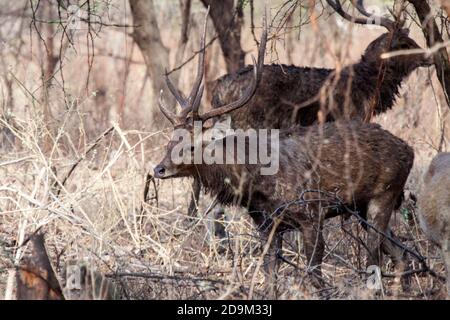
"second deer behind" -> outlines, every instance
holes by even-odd
[[[309,271],[314,277],[316,286],[322,285],[321,269],[324,247],[322,228],[325,219],[351,211],[356,212],[365,220],[368,234],[368,265],[381,265],[381,252],[387,252],[400,268],[404,267],[402,251],[383,236],[390,233],[388,226],[391,215],[403,193],[403,188],[413,163],[413,151],[405,142],[386,131],[376,124],[365,124],[361,122],[338,122],[304,128],[298,127],[280,131],[276,139],[271,138],[264,143],[277,146],[276,150],[279,170],[269,175],[262,174],[262,163],[238,162],[235,156],[230,164],[227,152],[242,147],[245,151],[245,160],[253,156],[248,140],[243,139],[243,146],[239,145],[239,134],[230,135],[214,141],[215,146],[220,145],[224,151],[221,161],[210,163],[195,160],[198,150],[202,155],[212,142],[196,134],[198,123],[202,124],[201,130],[204,134],[209,130],[205,120],[232,112],[246,112],[244,107],[254,94],[261,77],[267,32],[264,28],[257,63],[254,62],[251,84],[240,98],[221,107],[202,114],[198,110],[203,92],[203,85],[205,29],[202,37],[197,78],[187,99],[168,81],[169,87],[182,108],[181,114],[175,115],[167,109],[161,99],[159,107],[174,126],[174,135],[167,145],[164,158],[154,169],[155,177],[162,179],[181,177],[193,177],[201,182],[205,190],[223,204],[244,207],[255,223],[264,242],[269,241],[269,252],[265,258],[266,271],[273,284],[276,277],[277,255],[281,248],[281,237],[277,236],[285,230],[297,229],[302,232]],[[181,150],[183,161],[174,161],[174,155],[179,155]],[[188,137],[180,140],[180,131]],[[334,203],[333,208],[328,210],[322,209],[330,207],[329,203]]]

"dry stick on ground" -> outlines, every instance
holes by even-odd
[[[435,21],[429,4],[424,0],[408,0],[413,6],[417,14],[422,25],[422,30],[426,39],[427,46],[431,48],[438,42],[443,43],[443,38]],[[446,48],[443,47],[433,54],[438,79],[443,89],[447,104],[450,109],[450,59]]]
[[[52,267],[45,249],[44,236],[42,233],[34,233],[29,240],[32,246],[30,256],[25,258],[24,259],[18,268],[16,275],[17,283],[17,299],[22,300],[64,300],[61,288]]]

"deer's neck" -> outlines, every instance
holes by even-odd
[[[248,198],[249,198],[249,191],[247,187],[250,180],[248,174],[245,173],[245,165],[208,164],[201,164],[196,166],[196,171],[197,177],[200,181],[204,191],[217,199],[221,204],[226,205],[234,204],[235,205],[241,205],[245,206]]]
[[[360,62],[353,66],[354,80],[358,82],[356,85],[362,90],[365,91],[366,97],[366,101],[370,103],[376,103],[374,110],[376,114],[382,113],[392,108],[399,93],[402,82],[411,72],[398,67],[394,70],[392,66],[386,63],[382,63],[381,61],[373,62],[366,61],[363,56]],[[359,92],[358,90],[354,90],[355,94]],[[360,97],[356,97],[356,101],[358,101]]]
[[[365,80],[359,82],[358,85],[362,86],[361,88],[367,90],[370,103],[376,102],[375,109],[375,114],[380,114],[392,108],[399,93],[403,81],[411,72],[398,66],[394,70],[393,66],[386,63],[382,63],[381,61],[373,62],[366,61],[363,56],[360,62],[354,66],[355,78],[359,78]]]

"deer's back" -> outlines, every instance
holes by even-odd
[[[436,243],[441,245],[443,240],[450,241],[450,153],[441,153],[433,159],[424,177],[424,181],[421,194],[419,198],[419,219],[422,228],[429,237]]]
[[[328,121],[343,119],[364,119],[371,113],[377,90],[378,69],[364,61],[343,68],[338,75],[331,69],[302,67],[279,65],[265,65],[263,69],[262,78],[254,97],[248,103],[246,107],[230,113],[232,120],[232,126],[236,128],[288,128],[295,124],[309,126],[318,122],[318,112],[323,110],[323,120]],[[215,81],[213,88],[212,107],[216,108],[236,100],[243,95],[252,80],[252,67],[246,67],[236,73],[223,76]],[[380,98],[373,112],[377,114],[385,111],[393,106],[400,85],[405,75],[397,75],[386,72],[383,84],[380,89]]]
[[[303,189],[321,190],[329,192],[336,192],[341,198],[351,205],[354,201],[364,204],[370,200],[391,191],[396,195],[400,196],[412,166],[414,158],[413,150],[407,143],[383,129],[377,124],[365,124],[358,121],[352,122],[339,122],[304,128],[294,128],[281,132],[280,139],[280,156],[279,171],[274,180],[279,189],[272,190],[263,180],[260,185],[262,190],[269,190],[274,196],[290,200],[295,199]]]
[[[299,109],[300,105],[315,97],[333,70],[329,69],[301,67],[281,65],[264,65],[262,77],[254,97],[245,107],[231,113],[233,127],[245,129],[250,127],[255,128],[288,128],[295,124],[310,125],[316,121],[317,109],[309,107]],[[223,76],[215,81],[213,89],[212,107],[216,108],[235,100],[242,96],[251,81],[252,73],[252,68],[248,66],[236,73]]]

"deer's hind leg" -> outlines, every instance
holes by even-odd
[[[304,254],[305,254],[307,261],[307,272],[312,283],[312,285],[318,289],[323,289],[325,283],[322,277],[322,271],[321,267],[323,258],[325,245],[322,232],[324,219],[327,215],[327,210],[323,209],[320,203],[310,203],[307,207],[301,206],[294,214],[293,220],[300,230],[302,234]],[[308,194],[313,199],[320,198],[320,195],[314,194]]]
[[[367,266],[375,265],[381,268],[382,260],[382,253],[388,254],[392,259],[396,268],[396,272],[401,273],[405,271],[406,265],[406,258],[402,248],[399,247],[395,242],[401,243],[400,241],[390,229],[389,226],[389,222],[396,205],[397,196],[392,193],[385,193],[381,196],[370,200],[368,205],[367,216],[367,221],[369,225],[365,227],[368,234],[367,243],[369,250],[369,254],[367,262]],[[405,289],[407,286],[405,277],[402,277],[402,285]],[[391,238],[396,241],[394,242],[390,239]]]
[[[446,281],[447,295],[447,299],[450,300],[450,239],[442,241],[445,243],[441,244],[441,249],[442,257],[444,261],[446,272]]]
[[[386,234],[396,242],[386,239],[382,242],[382,247],[383,253],[387,254],[392,260],[395,266],[396,273],[402,273],[406,271],[408,267],[409,262],[407,258],[407,253],[400,247],[396,243],[401,244],[401,241],[394,233],[390,228],[388,228]],[[409,290],[411,283],[410,276],[402,275],[401,278],[401,285],[403,290],[405,291]]]
[[[381,243],[383,253],[387,255],[392,259],[396,266],[401,267],[399,268],[405,269],[408,264],[406,253],[403,249],[396,244],[401,242],[391,229],[388,226],[386,233],[390,238],[392,238],[395,242],[386,239]],[[368,218],[367,213],[368,205],[364,204],[359,207],[359,214],[361,218],[367,221]],[[370,227],[365,222],[360,222],[366,233]],[[395,210],[398,206],[397,204]]]

